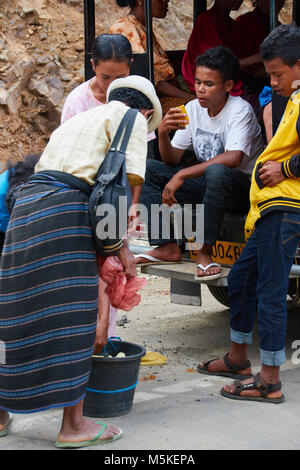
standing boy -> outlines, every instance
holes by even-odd
[[[261,54],[267,71],[271,79],[271,85],[277,93],[290,98],[279,127],[274,137],[258,159],[253,172],[250,194],[251,207],[246,221],[245,232],[248,241],[240,257],[231,270],[228,280],[229,298],[231,310],[230,324],[231,328],[231,348],[224,358],[198,364],[198,371],[203,373],[230,376],[234,378],[243,378],[251,373],[250,363],[247,359],[247,347],[252,341],[253,322],[257,311],[260,342],[261,370],[256,376],[245,380],[239,380],[221,390],[222,395],[233,399],[262,401],[280,403],[284,401],[279,378],[280,367],[285,361],[285,344],[287,313],[286,302],[289,280],[289,274],[300,237],[300,140],[300,118],[299,114],[300,82],[300,28],[295,25],[282,25],[271,32],[261,45]]]

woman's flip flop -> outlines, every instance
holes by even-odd
[[[9,426],[11,423],[13,419],[13,417],[11,413],[9,411],[9,421],[5,428],[1,431],[0,432],[0,437],[3,437],[7,435],[8,434],[8,430]]]
[[[100,439],[100,438],[104,432],[107,426],[107,424],[98,421],[97,424],[103,425],[102,426],[102,428],[97,435],[93,439],[84,441],[76,442],[62,442],[56,441],[55,446],[59,448],[77,448],[95,445],[101,445],[109,443],[115,441],[123,437],[123,432],[119,427],[119,433],[112,438],[106,439]]]

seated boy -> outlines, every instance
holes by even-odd
[[[145,181],[142,189],[140,201],[148,209],[148,233],[150,245],[159,245],[146,254],[154,258],[154,262],[165,261],[173,262],[181,259],[181,250],[173,234],[167,239],[162,237],[162,231],[160,226],[158,237],[151,237],[151,205],[164,203],[170,206],[174,204],[204,204],[204,244],[197,252],[197,276],[203,277],[212,276],[220,276],[220,266],[212,262],[211,254],[222,224],[225,213],[229,211],[240,213],[246,212],[249,207],[250,176],[257,157],[264,148],[260,128],[251,105],[241,98],[229,95],[239,74],[239,61],[227,47],[217,46],[198,57],[196,62],[195,87],[197,98],[186,105],[186,111],[190,122],[185,126],[185,117],[178,108],[170,109],[159,126],[159,149],[163,161],[148,160]],[[184,169],[180,164],[185,151],[192,148],[197,159],[197,163]],[[146,257],[141,255],[136,257],[137,264],[145,262]],[[178,129],[171,142],[168,134],[174,129]]]

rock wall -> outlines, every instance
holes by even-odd
[[[29,152],[41,152],[51,133],[59,123],[61,106],[65,96],[69,89],[78,82],[83,61],[83,26],[78,28],[78,24],[82,23],[82,14],[74,11],[73,7],[56,1],[40,0],[22,0],[18,1],[0,1],[0,52],[0,161],[5,161],[9,158],[15,161],[21,158]]]
[[[0,0],[0,171],[8,159],[15,161],[23,158],[26,154],[43,150],[53,130],[59,125],[61,109],[68,93],[76,86],[84,80],[84,29],[82,0]],[[168,17],[164,20],[154,20],[154,29],[163,47],[169,49],[184,49],[192,28],[192,0],[170,0]],[[96,8],[96,34],[107,32],[111,23],[117,18],[127,13],[127,9],[117,7],[114,0],[95,0]],[[251,0],[245,0],[242,6],[241,13],[252,6]],[[284,21],[289,22],[289,5],[287,4]]]

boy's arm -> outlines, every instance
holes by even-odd
[[[228,151],[219,155],[212,159],[186,168],[177,172],[165,187],[162,196],[162,202],[170,206],[177,203],[174,195],[177,190],[182,186],[186,179],[189,179],[201,176],[204,172],[210,165],[217,164],[222,164],[231,168],[235,168],[240,166],[242,160],[243,152],[239,151]]]
[[[162,161],[167,165],[172,166],[178,166],[183,155],[184,151],[177,149],[172,146],[169,138],[168,133],[159,133],[159,151],[162,158]]]
[[[233,150],[231,151],[227,151],[211,159],[184,169],[179,172],[184,180],[201,176],[208,167],[214,164],[221,164],[230,168],[235,168],[240,166],[242,161],[243,151]]]
[[[163,96],[167,96],[181,98],[188,101],[191,100],[195,99],[195,94],[190,93],[183,90],[178,87],[174,86],[173,84],[168,81],[161,81],[157,83],[156,88],[157,92]]]
[[[264,185],[270,187],[274,186],[285,180],[286,178],[293,177],[300,177],[300,153],[291,157],[291,159],[281,163],[274,161],[267,161],[262,167],[259,171],[259,175]]]
[[[167,112],[158,128],[159,140],[159,148],[160,154],[164,163],[171,166],[176,166],[179,164],[185,150],[183,150],[173,147],[171,143],[169,138],[169,134],[171,131],[185,128],[185,118],[181,111],[177,108],[170,108],[168,112]]]
[[[296,177],[300,177],[300,154],[299,154],[292,156],[290,160],[281,163],[281,170],[285,178],[292,177],[292,176]]]

